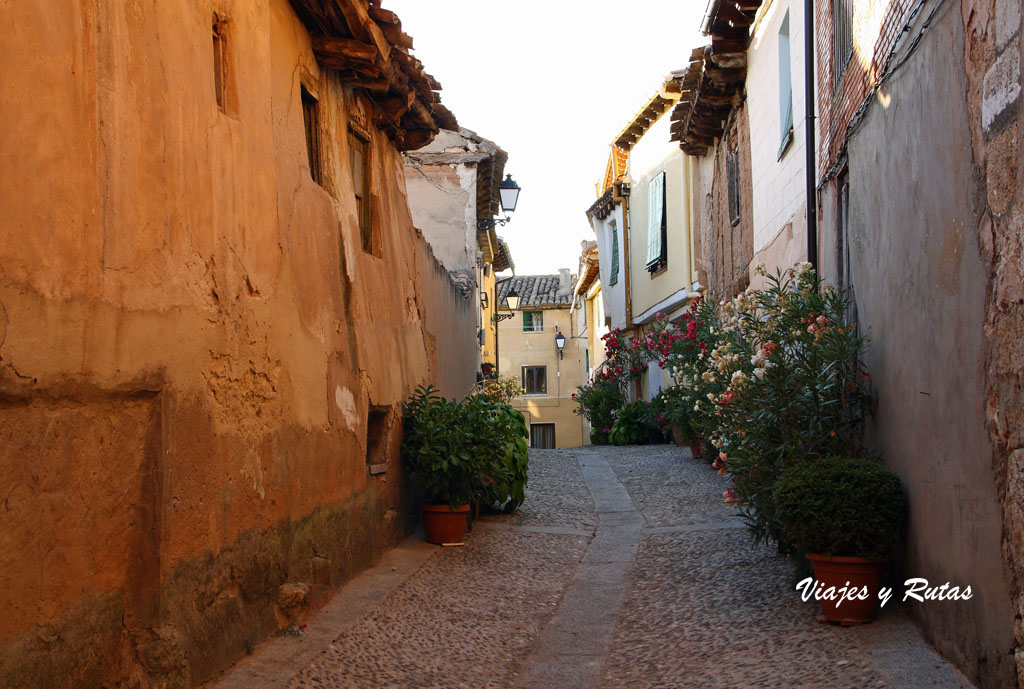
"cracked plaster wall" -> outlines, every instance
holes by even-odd
[[[880,401],[869,436],[887,463],[900,473],[908,490],[910,520],[906,560],[900,564],[901,574],[971,586],[976,596],[968,603],[932,603],[910,606],[928,639],[982,687],[1024,686],[1021,582],[1024,578],[1023,474],[1016,459],[1024,426],[1022,390],[1024,275],[1020,267],[1022,224],[1017,117],[1019,113],[1020,13],[1018,0],[944,2],[928,2],[901,44],[905,47],[921,29],[923,19],[939,8],[917,49],[880,91],[848,144],[850,268],[860,330],[872,338],[866,360]],[[822,271],[828,280],[838,280],[841,243],[837,241],[837,182],[833,179],[822,187],[819,209]]]
[[[23,2],[10,10],[0,47],[7,69],[0,95],[0,209],[0,477],[4,522],[0,541],[0,684],[11,687],[54,686],[60,681],[117,686],[191,686],[207,678],[294,617],[291,603],[278,607],[278,588],[287,583],[310,584],[312,605],[409,529],[405,482],[398,462],[399,432],[387,435],[387,473],[370,478],[365,464],[367,407],[391,407],[391,421],[414,385],[433,382],[454,396],[469,390],[475,363],[475,314],[411,226],[400,154],[372,125],[370,108],[313,59],[307,32],[286,0],[253,3],[223,0],[211,5]],[[380,256],[361,250],[345,137],[349,118],[372,135],[372,209]],[[323,187],[309,176],[299,95],[300,82],[320,97]],[[224,22],[229,80],[224,112],[214,102],[212,32],[213,9]]]

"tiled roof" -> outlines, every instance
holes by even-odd
[[[498,300],[499,308],[505,308],[505,297],[510,290],[514,288],[520,297],[520,309],[529,306],[570,306],[572,302],[572,287],[575,282],[575,276],[570,276],[569,285],[560,290],[560,274],[553,275],[536,275],[516,276],[498,286]]]

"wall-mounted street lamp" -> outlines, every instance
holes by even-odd
[[[555,337],[555,342],[559,355],[560,360],[562,357],[564,348],[566,340],[565,336],[560,332],[558,332]]]
[[[495,324],[506,319],[512,318],[517,310],[519,305],[520,298],[518,294],[514,289],[510,289],[505,298],[506,303],[511,312],[506,314],[494,314]]]
[[[481,305],[484,309],[488,308],[489,299],[487,291],[481,291]]]
[[[498,225],[504,225],[510,220],[510,216],[515,210],[519,193],[521,189],[519,185],[513,180],[509,173],[499,185],[499,190],[500,204],[505,215],[505,218],[479,218],[477,221],[477,229],[480,231],[485,231]]]

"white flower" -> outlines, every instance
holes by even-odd
[[[746,375],[741,371],[735,371],[731,378],[731,385],[740,385],[746,381]]]
[[[753,369],[753,375],[760,380],[763,379],[767,368],[761,367]]]
[[[759,276],[766,276],[766,271],[764,263],[759,263],[755,268],[755,274]]]

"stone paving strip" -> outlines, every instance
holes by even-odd
[[[767,547],[752,546],[747,530],[720,496],[728,483],[703,462],[672,446],[531,450],[531,474],[527,501],[516,515],[491,515],[478,522],[460,548],[437,548],[413,536],[343,588],[327,606],[312,617],[301,637],[281,637],[266,643],[207,689],[391,689],[480,687],[492,689],[531,688],[682,689],[799,688],[958,689],[972,686],[930,649],[893,600],[873,624],[844,629],[815,622],[815,603],[802,603],[794,590],[794,566]]]

